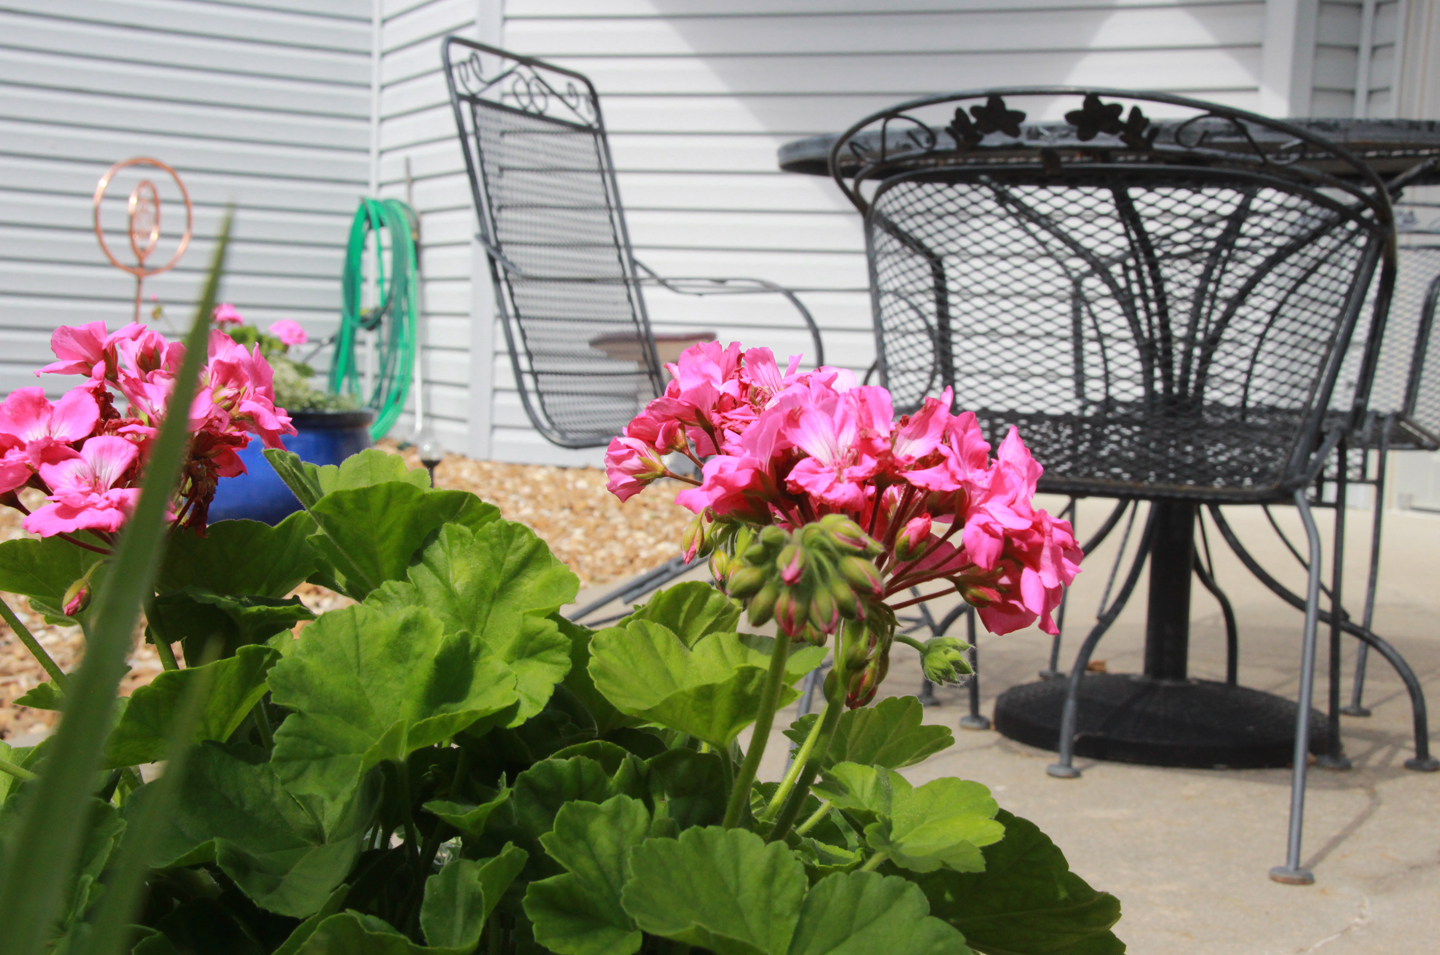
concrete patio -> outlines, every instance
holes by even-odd
[[[1366,700],[1374,715],[1343,720],[1343,741],[1355,768],[1343,773],[1311,767],[1302,862],[1315,871],[1315,886],[1281,886],[1267,878],[1268,869],[1285,861],[1290,770],[1178,770],[1080,760],[1082,779],[1060,781],[1044,773],[1055,754],[1012,742],[993,732],[956,731],[957,745],[905,773],[916,782],[952,774],[986,783],[1004,807],[1034,821],[1056,840],[1079,875],[1121,898],[1125,914],[1115,931],[1136,955],[1288,955],[1307,952],[1424,955],[1440,950],[1434,926],[1436,900],[1440,898],[1440,774],[1409,773],[1401,765],[1411,753],[1409,704],[1403,685],[1386,664],[1372,654]],[[1440,697],[1440,580],[1433,551],[1440,542],[1440,516],[1396,511],[1388,514],[1375,628],[1407,657],[1430,695],[1432,733],[1440,727],[1432,712]],[[1233,601],[1240,625],[1240,683],[1295,697],[1302,617],[1268,592],[1235,560],[1211,529],[1218,580]],[[981,636],[982,711],[991,714],[995,697],[1009,686],[1033,680],[1049,654],[1049,637],[1032,630],[1000,638]],[[1216,603],[1196,585],[1192,612],[1191,675],[1224,679],[1224,627]],[[1111,673],[1141,670],[1146,590],[1143,579],[1134,599],[1095,653]],[[1231,508],[1228,519],[1266,567],[1297,590],[1304,577],[1257,508]],[[1095,553],[1072,591],[1070,627],[1061,660],[1068,664],[1098,602],[1118,540],[1112,540]],[[1363,591],[1369,511],[1349,510],[1348,594],[1357,611]],[[882,695],[913,691],[921,682],[913,654],[901,647]],[[954,727],[965,706],[965,689],[940,689],[941,705],[927,710],[926,720]],[[1080,537],[1108,513],[1106,501],[1081,504]],[[786,749],[777,734],[761,776],[779,778]],[[1293,541],[1302,540],[1294,508],[1278,508],[1274,515]],[[1355,642],[1347,638],[1345,646],[1347,680]],[[1328,545],[1331,514],[1318,513]],[[1323,693],[1324,630],[1317,695]],[[794,713],[776,719],[784,727]]]

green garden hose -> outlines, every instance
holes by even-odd
[[[403,202],[393,199],[375,200],[362,199],[351,227],[342,277],[343,307],[329,379],[330,392],[349,394],[377,413],[370,430],[373,439],[382,438],[404,410],[414,370],[418,336],[417,307],[419,284],[416,243],[412,226],[414,212]],[[373,232],[373,274],[378,305],[363,309],[364,265],[367,240]],[[373,351],[357,357],[357,345],[361,329],[375,333]],[[368,373],[370,384],[368,396],[361,393]]]

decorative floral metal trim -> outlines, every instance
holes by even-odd
[[[572,79],[566,78],[563,90],[528,63],[508,62],[502,71],[492,77],[486,77],[480,54],[476,50],[465,59],[453,64],[452,69],[457,88],[467,99],[485,99],[518,109],[529,114],[579,123],[588,126],[597,125],[599,113],[597,104],[588,91],[580,89]]]

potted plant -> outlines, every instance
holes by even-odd
[[[240,345],[259,352],[273,368],[274,403],[288,413],[297,433],[286,439],[286,447],[305,461],[319,465],[334,465],[371,445],[369,428],[374,419],[373,411],[360,407],[354,397],[321,390],[313,386],[313,367],[290,356],[290,348],[308,343],[306,329],[288,318],[271,323],[267,333],[245,323],[237,310],[227,302],[216,307],[211,322]],[[210,509],[215,520],[247,518],[274,525],[299,509],[299,502],[263,458],[261,446],[253,442],[239,453],[246,466],[246,474],[222,480]]]
[[[561,617],[579,582],[533,533],[467,492],[433,489],[425,474],[373,448],[326,468],[274,449],[265,455],[304,508],[276,525],[202,519],[208,442],[185,442],[197,407],[221,445],[248,431],[274,445],[280,413],[265,409],[264,373],[221,346],[202,373],[205,318],[190,333],[184,363],[155,341],[138,363],[127,345],[110,361],[191,412],[189,420],[149,405],[97,428],[84,397],[32,409],[23,434],[0,415],[9,480],[44,490],[50,502],[26,519],[40,539],[0,543],[0,586],[85,626],[88,650],[78,672],[65,674],[29,639],[53,678],[20,701],[65,710],[57,736],[31,749],[0,749],[0,910],[7,912],[7,951],[394,955],[738,953],[772,955],[1120,953],[1117,900],[1086,885],[1037,826],[1001,810],[982,784],[944,778],[915,787],[896,771],[950,745],[948,728],[923,725],[915,699],[872,700],[898,644],[893,615],[916,584],[954,586],[996,632],[1048,618],[1078,558],[1069,527],[1031,506],[1038,467],[1014,434],[994,454],[945,395],[914,416],[892,421],[883,389],[856,389],[835,369],[781,373],[766,352],[699,346],[675,368],[675,385],[617,438],[607,459],[613,488],[627,496],[665,473],[664,455],[680,452],[703,465],[684,501],[700,513],[683,546],[695,557],[708,552],[719,587],[691,581],[662,591],[614,625],[595,632]],[[756,781],[771,724],[802,675],[829,659],[825,709],[788,729],[800,750],[782,782]],[[140,609],[167,670],[120,707],[113,700]],[[964,644],[946,637],[913,645],[932,680],[962,679]],[[287,594],[308,579],[356,601],[317,616]],[[119,440],[137,448],[124,468],[106,466]],[[136,768],[161,760],[166,771],[145,781]],[[753,632],[774,619],[777,636]]]

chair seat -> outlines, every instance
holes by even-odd
[[[1129,498],[1240,502],[1288,499],[1293,483],[1283,481],[1288,461],[1303,425],[1300,413],[1292,409],[1247,409],[1243,414],[1232,406],[1206,405],[1200,412],[1164,413],[1123,405],[1107,408],[1104,414],[1067,414],[976,410],[977,418],[988,439],[996,446],[1014,424],[1036,459],[1046,467],[1038,486],[1042,492]]]

